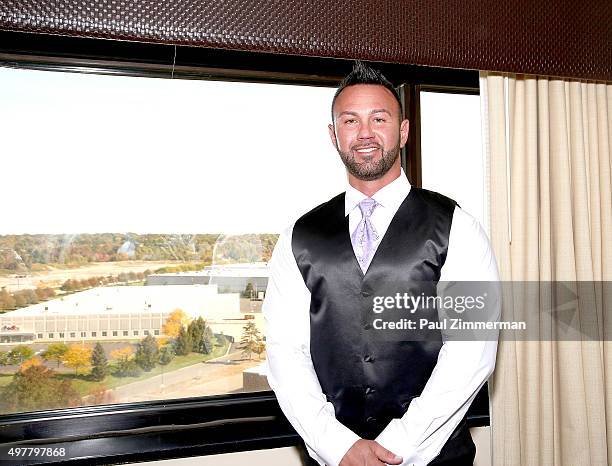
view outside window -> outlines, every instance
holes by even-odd
[[[198,396],[267,389],[262,366],[266,358],[261,306],[268,280],[267,264],[280,231],[303,213],[343,190],[345,171],[326,134],[333,88],[125,77],[6,69],[0,69],[0,124],[2,128],[2,220],[0,224],[0,414],[73,406]]]
[[[477,219],[486,230],[488,222],[486,209],[488,205],[485,178],[485,167],[481,142],[480,95],[442,93],[438,92],[420,92],[421,114],[422,183],[424,188],[439,192],[457,201],[462,208]]]

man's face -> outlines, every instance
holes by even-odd
[[[389,90],[380,85],[358,84],[346,88],[338,95],[333,110],[334,124],[329,126],[330,137],[349,173],[359,179],[366,181],[375,180],[384,176],[398,159],[400,149],[405,145],[408,135],[408,120],[400,121],[400,111],[399,104]]]

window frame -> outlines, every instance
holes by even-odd
[[[165,459],[297,445],[302,442],[282,413],[272,391],[132,403],[80,407],[4,415],[0,415],[0,449],[3,453],[11,446],[27,447],[41,445],[67,448],[67,457],[46,458],[38,463],[85,464],[102,464]],[[291,56],[157,44],[56,36],[41,34],[0,31],[0,66],[27,69],[182,79],[199,79],[309,85],[333,87],[351,69],[352,61],[338,59]],[[399,88],[406,116],[411,121],[409,143],[402,153],[402,165],[414,185],[421,186],[419,94],[421,90],[436,90],[444,92],[478,93],[478,71],[422,67],[377,62],[376,66]],[[480,395],[470,409],[476,413],[467,418],[471,427],[489,425],[488,399]]]

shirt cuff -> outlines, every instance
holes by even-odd
[[[324,445],[319,445],[317,455],[319,458],[313,457],[316,461],[323,460],[327,466],[338,466],[344,456],[357,440],[361,440],[359,436],[338,421],[336,421],[333,431],[326,435]]]
[[[415,446],[407,443],[407,436],[403,425],[400,419],[392,419],[389,423],[376,439],[376,442],[391,452],[402,457],[403,461],[400,466],[426,466],[427,463],[417,454]]]

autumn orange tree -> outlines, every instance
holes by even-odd
[[[91,362],[92,350],[88,347],[76,345],[70,345],[62,360],[64,365],[75,369],[75,375],[77,375],[80,368],[88,367]]]
[[[187,314],[183,310],[179,309],[175,309],[175,310],[171,312],[162,327],[162,332],[166,335],[173,338],[177,338],[182,327],[187,326],[191,320]]]
[[[43,363],[41,358],[37,356],[35,356],[25,361],[20,365],[19,370],[21,372],[23,372],[33,366],[41,366]]]
[[[117,361],[124,361],[124,362],[130,359],[134,353],[134,350],[132,346],[127,346],[113,350],[110,354],[112,360],[113,359]]]

